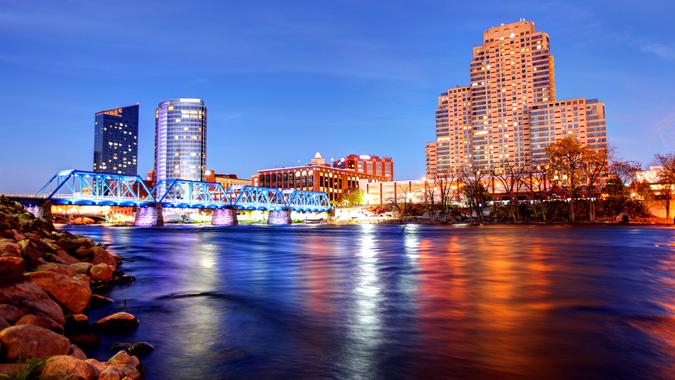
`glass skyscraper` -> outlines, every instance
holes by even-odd
[[[179,98],[165,101],[160,103],[156,111],[155,126],[155,164],[156,180],[175,178],[202,181],[206,166],[206,127],[207,111],[203,99]]]
[[[95,138],[93,164],[93,171],[98,172],[133,175],[137,175],[138,131],[139,104],[102,111],[95,113]]]

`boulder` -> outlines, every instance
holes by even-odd
[[[77,346],[85,349],[89,349],[94,348],[98,346],[100,342],[99,338],[95,335],[91,334],[78,334],[74,335],[68,335],[68,337],[72,343],[76,344]]]
[[[96,371],[90,364],[83,360],[67,355],[60,355],[49,358],[46,362],[41,373],[41,379],[48,380],[59,380],[63,379],[78,380],[92,380],[96,378]]]
[[[23,280],[23,273],[25,269],[25,265],[24,260],[20,257],[6,256],[2,256],[0,259],[0,285],[5,284],[9,284],[21,281]]]
[[[92,294],[90,301],[91,306],[96,307],[98,307],[106,305],[114,302],[112,299],[98,294]]]
[[[25,235],[15,229],[12,229],[11,232],[13,239],[18,242],[19,241],[23,240],[26,238]]]
[[[10,323],[4,318],[0,316],[0,331],[8,327],[12,326],[12,324]],[[0,349],[0,353],[1,355],[1,351]]]
[[[18,308],[12,305],[8,304],[0,304],[0,318],[3,318],[10,323],[13,324],[22,317],[25,313],[21,312]]]
[[[98,264],[102,263],[114,266],[115,268],[117,265],[119,260],[119,256],[107,252],[103,247],[97,246],[92,248],[93,256],[90,261],[94,264]]]
[[[23,282],[14,284],[10,286],[0,287],[0,303],[9,304],[14,306],[20,310],[24,315],[28,313],[46,316],[63,326],[65,322],[63,311],[59,305],[49,297],[49,296],[41,287],[31,282],[25,281]]]
[[[54,241],[48,238],[42,238],[38,241],[43,245],[44,248],[54,252],[61,249],[61,247]]]
[[[96,264],[91,267],[90,272],[90,276],[92,280],[100,282],[107,282],[112,280],[113,274],[115,268],[109,264],[99,263],[101,264]]]
[[[100,373],[104,371],[108,366],[107,363],[91,358],[90,359],[86,359],[85,362],[86,362],[93,367],[96,371]]]
[[[88,322],[88,317],[83,314],[75,314],[66,316],[65,330],[68,335],[74,334],[85,333],[87,332],[89,327]]]
[[[108,363],[116,365],[131,366],[137,369],[140,365],[140,361],[136,356],[130,355],[125,350],[121,350],[108,360]]]
[[[92,248],[88,246],[79,246],[74,250],[73,255],[78,258],[81,259],[85,259],[90,258],[93,254]]]
[[[71,264],[70,267],[78,274],[88,275],[89,271],[93,264],[92,264],[88,262],[76,262],[78,263]]]
[[[72,278],[74,279],[85,282],[86,283],[89,285],[91,285],[91,279],[88,275],[82,274],[77,274]]]
[[[57,249],[53,254],[46,254],[45,257],[47,257],[50,261],[59,263],[64,264],[73,264],[78,262],[78,260],[72,256],[70,255],[65,251],[61,249]]]
[[[123,372],[119,367],[113,366],[106,366],[108,367],[104,367],[104,369],[100,374],[98,378],[98,380],[122,380],[124,377]]]
[[[86,355],[77,345],[73,344],[71,344],[69,355],[79,359],[83,360],[87,359]]]
[[[139,325],[139,320],[133,315],[129,313],[125,312],[118,312],[107,316],[100,319],[95,323],[93,327],[97,330],[102,331],[112,331],[110,332],[131,330],[135,328]]]
[[[115,350],[123,349],[131,355],[138,356],[142,356],[147,354],[155,350],[154,346],[147,342],[142,341],[134,343],[124,343],[120,342],[114,343],[111,348]]]
[[[12,241],[8,240],[0,240],[0,257],[21,257],[22,248],[16,243]]]
[[[61,304],[73,313],[80,313],[88,306],[91,295],[91,290],[88,283],[67,276],[59,273],[47,271],[42,271],[38,272],[33,272],[28,274],[30,281],[36,284],[45,290]]]
[[[37,271],[49,271],[62,274],[71,277],[75,276],[77,274],[76,270],[69,265],[67,265],[56,263],[46,263],[48,264],[43,264],[37,267]]]
[[[20,318],[15,324],[17,325],[30,325],[42,327],[63,335],[64,327],[47,317],[30,314],[27,314]]]
[[[70,343],[67,338],[42,327],[30,325],[20,325],[7,328],[0,332],[0,341],[3,345],[7,361],[14,362],[30,358],[38,358],[56,355],[64,355],[68,353],[70,349]]]
[[[0,375],[9,375],[13,374],[20,371],[23,365],[18,363],[0,363]],[[8,380],[14,378],[12,377],[7,376]],[[4,377],[0,376],[0,379]]]

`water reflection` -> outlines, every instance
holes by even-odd
[[[118,339],[151,341],[159,348],[144,360],[150,378],[436,378],[468,377],[495,378],[675,378],[675,240],[672,229],[654,228],[482,227],[366,226],[318,226],[142,229],[85,227],[77,230],[104,242],[125,259],[124,268],[139,279],[134,285],[116,288],[110,295],[118,301],[114,306],[92,312],[92,318],[122,308],[138,314],[143,324],[138,331]],[[91,354],[106,358],[110,341],[104,337],[104,344]]]

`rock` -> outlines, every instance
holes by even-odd
[[[89,285],[91,285],[91,279],[88,275],[82,274],[77,274],[72,278],[86,283]]]
[[[79,359],[83,360],[87,359],[86,355],[77,345],[73,344],[71,344],[69,355]]]
[[[12,305],[8,304],[0,304],[0,318],[4,318],[8,322],[13,324],[22,317],[25,313],[21,312],[18,308]]]
[[[133,366],[134,368],[138,368],[140,365],[140,361],[136,356],[130,355],[125,350],[121,350],[108,360],[108,363],[112,364],[128,366],[129,365]]]
[[[49,297],[49,296],[41,287],[31,282],[25,281],[23,282],[14,284],[10,286],[0,287],[0,303],[10,304],[16,307],[25,314],[29,313],[33,314],[46,316],[63,326],[65,322],[63,311],[59,305]]]
[[[83,314],[75,314],[66,316],[65,329],[67,335],[70,335],[82,333],[86,333],[89,327],[88,322],[88,317]]]
[[[17,372],[21,369],[23,365],[22,364],[14,363],[0,363],[0,375],[6,375],[10,375]],[[13,377],[6,377],[9,379],[13,379]],[[4,377],[0,376],[0,379]]]
[[[112,299],[98,294],[92,294],[90,301],[90,305],[94,307],[98,307],[106,305],[114,302]]]
[[[70,267],[78,274],[88,275],[89,271],[93,264],[92,264],[88,262],[76,262],[78,263],[71,264]]]
[[[142,356],[147,354],[155,350],[154,346],[147,342],[142,341],[134,343],[125,343],[119,342],[115,343],[110,347],[114,350],[118,350],[121,349],[126,351],[130,354],[136,356]]]
[[[114,269],[114,267],[108,264],[100,263],[101,264],[96,264],[91,267],[90,272],[90,276],[92,280],[100,282],[107,282],[112,280]]]
[[[23,274],[25,267],[24,260],[20,257],[6,256],[2,256],[0,259],[0,285],[5,284],[9,284],[21,281],[23,280]]]
[[[71,256],[65,251],[61,249],[57,249],[53,254],[46,254],[45,257],[46,257],[52,261],[55,262],[63,264],[73,264],[78,262],[79,261],[75,258]]]
[[[71,277],[75,276],[77,274],[76,270],[69,265],[67,265],[56,263],[46,263],[48,264],[43,264],[37,267],[37,271],[49,271],[62,274]],[[76,264],[71,264],[74,265]]]
[[[107,363],[101,362],[97,360],[92,358],[93,359],[86,359],[85,362],[86,362],[93,367],[96,371],[100,373],[104,371],[107,367]]]
[[[87,246],[81,246],[76,249],[73,253],[74,256],[81,259],[85,259],[90,257],[94,254],[91,248]]]
[[[113,281],[114,283],[119,284],[126,284],[135,281],[135,277],[133,276],[124,274],[124,275],[119,276],[114,278]]]
[[[30,281],[38,285],[46,291],[60,303],[73,313],[81,313],[88,305],[92,293],[88,283],[75,279],[59,273],[44,271],[34,272],[28,274]]]
[[[30,358],[38,358],[56,355],[64,355],[68,353],[70,349],[70,343],[67,338],[42,327],[30,325],[21,325],[7,328],[0,332],[0,341],[4,347],[6,359],[10,362],[14,362]]]
[[[64,327],[49,318],[43,316],[39,316],[31,314],[27,314],[20,318],[15,324],[17,325],[30,325],[42,327],[63,335]]]
[[[12,326],[12,324],[10,323],[4,318],[0,316],[0,331],[8,327]],[[1,355],[1,351],[0,349],[0,353]]]
[[[92,248],[93,252],[93,257],[90,261],[94,264],[98,264],[102,263],[114,266],[115,267],[118,265],[119,257],[108,252],[102,247],[97,246]]]
[[[0,257],[21,257],[22,248],[18,244],[8,240],[2,240],[0,243]]]
[[[96,376],[96,371],[90,364],[83,360],[67,355],[60,355],[51,357],[47,360],[41,374],[41,379],[48,380],[59,380],[63,379],[78,380],[93,380]]]
[[[107,367],[103,367],[105,368],[100,374],[98,378],[98,380],[119,380],[123,379],[123,371],[119,368],[115,366],[109,366]]]
[[[72,343],[76,344],[79,347],[86,349],[94,348],[98,346],[100,342],[99,338],[95,335],[91,334],[77,334],[75,335],[69,335],[68,337]]]
[[[61,249],[61,248],[57,243],[50,239],[46,238],[43,238],[39,240],[45,248],[50,250],[50,251],[54,252]]]
[[[12,229],[11,232],[13,239],[18,242],[19,241],[26,239],[25,235],[15,229]]]
[[[94,324],[94,328],[100,331],[123,331],[130,330],[136,328],[139,324],[139,320],[133,315],[129,313],[125,312],[119,312],[107,316],[100,319]]]
[[[45,256],[42,251],[41,251],[32,244],[27,244],[25,247],[23,256],[26,261],[26,266],[29,268],[34,268],[42,264],[47,263]]]

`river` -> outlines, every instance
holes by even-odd
[[[675,379],[675,229],[665,227],[473,226],[363,225],[294,225],[290,226],[170,227],[147,229],[87,226],[67,228],[110,246],[110,250],[123,257],[123,269],[138,279],[130,285],[117,286],[108,294],[116,303],[90,312],[91,320],[120,309],[136,314],[142,322],[137,330],[124,336],[103,337],[101,347],[88,354],[103,359],[110,356],[112,341],[148,341],[158,348],[142,359],[148,379],[357,378],[614,378]]]

